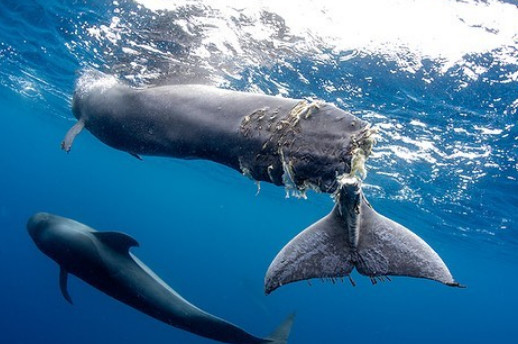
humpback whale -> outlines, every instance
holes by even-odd
[[[391,275],[406,276],[435,280],[450,286],[458,286],[444,262],[432,248],[411,231],[374,211],[362,191],[361,182],[365,175],[364,163],[370,154],[375,140],[375,130],[366,122],[326,102],[285,98],[220,89],[201,85],[177,85],[159,86],[140,89],[132,88],[114,79],[85,77],[79,79],[73,98],[72,111],[78,121],[67,133],[61,147],[68,153],[77,134],[85,128],[107,145],[129,153],[134,156],[149,155],[189,159],[204,159],[228,166],[257,181],[264,181],[285,187],[288,191],[303,195],[308,190],[329,193],[334,196],[335,206],[330,214],[305,230],[286,245],[272,262],[265,276],[265,290],[267,294],[286,283],[313,278],[332,278],[348,276],[353,268],[375,280]]]
[[[62,294],[68,302],[73,303],[66,286],[69,272],[108,295],[146,314],[167,324],[207,338],[226,343],[243,344],[286,344],[293,320],[293,315],[289,316],[269,338],[259,338],[228,322],[204,311],[187,301],[163,281],[133,254],[128,249],[138,245],[137,241],[128,235],[120,232],[100,232],[74,220],[46,213],[37,213],[28,220],[27,229],[34,242],[41,251],[60,265],[60,286]]]

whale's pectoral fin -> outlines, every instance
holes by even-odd
[[[306,229],[289,242],[278,254],[269,267],[265,279],[265,290],[267,294],[286,283],[313,278],[335,278],[349,275],[354,267],[362,274],[373,278],[394,275],[424,278],[438,281],[450,286],[458,286],[445,264],[435,251],[419,237],[401,225],[375,212],[365,198],[357,181],[341,188],[350,188],[341,190],[337,198],[337,203],[330,214]]]
[[[73,304],[72,300],[68,292],[67,287],[68,277],[68,273],[65,269],[64,267],[60,266],[60,282],[59,280],[60,285],[60,289],[63,296],[70,304]]]
[[[70,128],[61,144],[61,148],[68,153],[70,150],[72,146],[73,142],[75,138],[83,129],[85,125],[84,121],[83,120],[79,120],[75,125]]]
[[[101,242],[112,249],[120,253],[124,254],[128,254],[130,248],[135,246],[138,247],[139,243],[132,237],[127,234],[120,232],[94,232],[93,235]]]
[[[354,266],[351,259],[352,250],[348,247],[346,235],[335,208],[331,213],[296,236],[281,250],[269,267],[265,279],[265,290],[266,294],[285,284],[297,281],[315,278],[336,278],[349,275]]]

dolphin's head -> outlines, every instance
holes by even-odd
[[[95,252],[95,248],[91,238],[92,229],[76,221],[47,213],[35,213],[28,221],[27,228],[29,234],[39,249],[58,263],[64,265],[71,261],[77,261],[91,256],[92,252]]]
[[[47,225],[52,215],[45,213],[41,212],[35,214],[29,218],[27,225],[27,229],[32,239],[38,244],[44,237],[46,233]]]

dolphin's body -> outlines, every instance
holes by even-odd
[[[60,265],[60,285],[63,295],[68,301],[72,302],[67,290],[67,274],[71,273],[108,295],[140,311],[169,325],[180,328],[195,334],[222,342],[240,344],[257,344],[262,343],[285,344],[293,321],[292,315],[268,338],[264,339],[253,336],[242,329],[220,318],[214,316],[196,307],[183,298],[164,282],[136,257],[128,249],[139,244],[134,239],[126,234],[117,232],[100,232],[73,220],[46,213],[37,213],[29,219],[27,226],[30,235],[40,250]]]
[[[136,156],[143,154],[193,159],[207,159],[230,167],[258,181],[266,181],[303,193],[308,189],[335,194],[336,207],[325,219],[310,227],[286,246],[272,263],[266,275],[265,288],[268,293],[280,286],[297,280],[348,276],[354,266],[361,273],[373,278],[391,275],[400,275],[432,279],[450,285],[457,285],[443,261],[424,241],[402,226],[376,213],[363,196],[359,175],[364,175],[364,161],[369,155],[374,142],[373,131],[366,122],[330,104],[232,91],[197,85],[177,85],[134,89],[115,81],[110,83],[100,80],[80,81],[73,98],[73,113],[79,122],[69,130],[61,146],[68,152],[75,137],[84,127],[106,144]]]

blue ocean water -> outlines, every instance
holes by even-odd
[[[119,230],[134,236],[142,245],[132,251],[184,297],[205,310],[236,323],[255,335],[268,335],[291,311],[298,313],[289,343],[387,342],[392,343],[514,342],[518,335],[515,323],[518,246],[518,127],[518,26],[518,7],[514,1],[447,1],[438,6],[424,0],[391,2],[387,9],[378,1],[374,7],[346,8],[349,22],[361,17],[365,26],[356,32],[336,29],[349,24],[335,21],[332,6],[301,0],[288,11],[267,1],[247,7],[234,2],[168,1],[169,10],[158,9],[151,1],[0,1],[0,142],[5,158],[0,160],[0,190],[1,330],[3,343],[141,343],[145,342],[208,343],[207,340],[167,326],[113,300],[74,277],[68,283],[74,306],[65,301],[58,290],[58,267],[35,247],[24,228],[27,218],[38,210],[73,218],[100,230]],[[201,82],[239,90],[295,97],[317,97],[336,104],[379,127],[380,138],[368,163],[365,193],[376,210],[415,231],[440,254],[464,289],[449,288],[433,281],[399,278],[372,286],[369,280],[355,273],[356,288],[347,283],[296,282],[264,296],[263,275],[274,256],[293,236],[331,211],[332,201],[328,195],[309,193],[308,199],[286,198],[284,189],[263,183],[258,194],[257,184],[233,171],[209,162],[144,157],[144,162],[105,146],[85,131],[77,139],[70,155],[58,149],[60,141],[75,121],[69,109],[75,81],[84,69],[96,69],[138,86],[176,82]],[[385,23],[379,12],[396,18]],[[413,30],[422,36],[403,35]],[[405,9],[410,13],[385,12]]]

